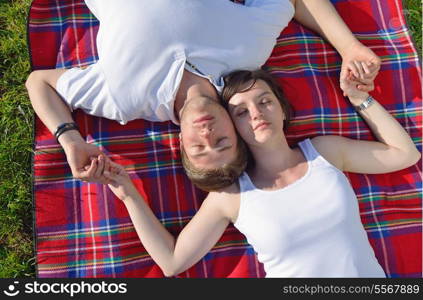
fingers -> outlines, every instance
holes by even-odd
[[[351,71],[355,77],[361,80],[374,80],[374,79],[378,73],[380,66],[373,63],[366,62],[352,61],[347,64],[347,66],[346,70],[341,70],[340,78],[345,77],[347,72]]]
[[[353,62],[349,62],[347,65],[347,69],[352,72],[354,76],[358,78],[360,74],[359,75],[359,71],[355,63]]]
[[[365,74],[367,75],[371,73],[370,68],[371,65],[369,65],[363,62],[360,62],[361,65],[363,69]]]
[[[109,183],[107,179],[103,176],[104,172],[109,166],[111,161],[108,157],[103,154],[102,154],[97,157],[91,157],[91,163],[83,168],[82,168],[78,178],[85,182],[96,182],[105,184]]]
[[[363,65],[362,63],[357,61],[353,61],[353,62],[357,69],[359,74],[359,76],[355,76],[361,79],[364,79],[365,69],[364,71]]]
[[[118,184],[119,179],[118,177],[120,172],[118,168],[114,167],[110,167],[109,170],[105,170],[103,176],[108,180],[109,184],[115,185],[114,186]]]
[[[105,161],[104,164],[104,171],[102,175],[103,181],[104,179],[104,184],[110,184],[112,180],[110,179],[106,176],[105,175],[106,172],[110,172],[110,166],[111,160],[106,156],[104,160]]]
[[[104,156],[104,172],[109,170],[110,168],[110,164],[111,160],[106,156],[105,158]]]
[[[374,78],[369,78],[366,76],[374,76],[374,73],[372,73],[372,69],[363,62],[361,62],[364,72],[365,72],[364,79],[358,78],[356,78],[350,71],[350,76],[349,74],[348,78],[350,82],[356,84],[357,89],[364,92],[369,92],[374,90]],[[345,97],[345,92],[344,95]]]
[[[104,172],[106,171],[109,166],[110,163],[106,156],[102,155],[101,154],[98,158],[98,167],[96,172],[95,173],[94,181],[99,182],[103,184],[107,184],[111,182],[110,181],[107,177],[104,176]]]
[[[98,159],[98,165],[96,170],[94,174],[94,177],[97,178],[101,177],[104,171],[105,163],[105,158],[101,155],[99,155],[97,159]]]
[[[364,92],[371,88],[368,87],[368,86],[364,89],[358,89],[361,84],[361,82],[352,74],[354,73],[350,71],[346,78],[340,79],[340,85],[343,92],[343,97],[349,96],[355,93],[357,93],[357,90]]]
[[[107,174],[116,176],[120,175],[124,175],[125,170],[124,167],[112,161],[110,158],[103,154],[96,157],[90,157],[91,161],[90,164],[83,167],[78,170],[76,178],[81,180],[85,182],[92,182],[105,184],[109,184],[114,180],[110,176],[104,175]]]
[[[97,158],[92,158],[91,161],[91,163],[89,167],[86,171],[84,175],[84,179],[88,181],[89,179],[93,178],[95,173],[97,169],[98,163]]]
[[[354,84],[356,88],[360,91],[365,92],[370,92],[374,90],[374,81],[380,69],[381,61],[378,57],[376,57],[369,60],[364,61],[352,60],[346,63],[341,70],[340,79],[342,84],[347,85]],[[347,96],[344,90],[343,95]]]
[[[375,80],[374,79],[378,73],[380,68],[381,67],[373,64],[372,64],[369,66],[365,64],[364,64],[366,67],[368,71],[366,73],[365,71],[364,78]]]

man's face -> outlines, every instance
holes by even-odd
[[[215,100],[205,97],[188,99],[180,113],[181,139],[181,145],[184,149],[189,160],[197,168],[203,168],[207,169],[216,168],[235,160],[237,153],[237,138],[233,124],[229,115],[225,109]]]

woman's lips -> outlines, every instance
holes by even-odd
[[[255,126],[253,130],[255,131],[259,129],[263,129],[269,127],[267,126],[271,124],[268,122],[261,122]]]

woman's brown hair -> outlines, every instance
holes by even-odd
[[[272,75],[266,71],[262,69],[258,69],[253,71],[247,70],[240,70],[232,72],[225,76],[224,80],[225,84],[222,94],[223,105],[227,108],[229,101],[235,94],[240,93],[246,92],[253,87],[257,80],[261,80],[265,82],[270,88],[279,101],[281,105],[283,111],[285,115],[284,125],[284,129],[288,128],[292,113],[292,109],[283,92],[280,85]],[[249,83],[247,87],[244,86]]]

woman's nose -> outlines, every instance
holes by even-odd
[[[255,120],[261,118],[263,114],[262,113],[260,109],[256,107],[251,107],[250,110],[250,114],[252,119]]]

